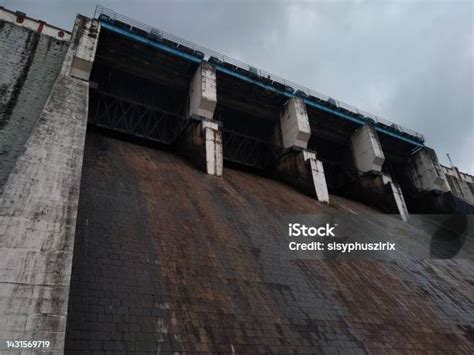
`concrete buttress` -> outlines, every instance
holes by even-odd
[[[32,128],[23,148],[6,180],[0,200],[0,338],[15,340],[50,340],[48,351],[61,352],[64,348],[67,311],[82,164],[88,112],[89,86],[87,79],[87,66],[80,65],[79,72],[73,58],[84,57],[81,45],[84,41],[83,36],[89,37],[86,42],[91,45],[93,41],[89,31],[83,31],[78,23],[91,22],[82,17],[76,23],[61,72],[56,78],[48,98]],[[89,61],[94,58],[90,52]],[[80,80],[72,76],[81,76]]]
[[[391,213],[398,213],[401,219],[406,222],[408,219],[408,212],[401,188],[399,184],[392,181],[392,177],[388,174],[381,171],[385,158],[379,138],[377,133],[373,127],[369,125],[364,125],[353,133],[351,138],[351,142],[354,164],[360,178],[356,183],[358,186],[357,190],[361,200],[368,201],[379,206],[384,210]]]
[[[186,156],[205,172],[210,175],[218,176],[222,176],[223,160],[222,135],[217,121],[213,120],[214,112],[217,103],[216,82],[216,73],[214,67],[206,62],[202,62],[196,71],[190,84],[189,95],[189,106],[188,115],[190,121],[183,135],[179,141],[178,145],[182,153]]]
[[[424,147],[412,156],[409,162],[409,171],[413,185],[418,191],[436,191],[447,192],[451,190],[446,180],[445,175],[434,150],[428,147]]]
[[[276,138],[277,142],[283,149],[283,153],[279,158],[275,165],[276,176],[280,179],[296,187],[311,196],[322,202],[329,202],[329,196],[322,162],[316,159],[316,153],[307,149],[308,142],[311,135],[311,130],[305,104],[301,98],[292,98],[285,103],[280,113],[279,127],[276,131],[280,133]]]
[[[358,171],[366,172],[371,171],[381,171],[385,159],[382,148],[375,129],[369,125],[365,125],[355,131],[351,138],[352,150],[354,159],[354,163]]]

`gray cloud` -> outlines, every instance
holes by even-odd
[[[441,160],[447,164],[445,153],[449,153],[461,170],[474,174],[474,158],[473,75],[473,4],[469,2],[389,2],[385,3],[360,1],[351,3],[347,2],[207,1],[183,2],[108,0],[102,4],[121,13],[251,64],[423,133],[429,145],[436,149]],[[70,29],[77,12],[92,16],[95,5],[94,1],[67,1],[7,0],[3,6],[24,11],[31,16]]]

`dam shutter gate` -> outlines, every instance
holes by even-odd
[[[240,164],[259,169],[265,169],[273,162],[278,153],[278,148],[274,145],[264,140],[241,133],[230,129],[222,128],[223,142],[223,148],[224,160],[231,162]]]

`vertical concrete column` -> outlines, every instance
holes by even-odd
[[[447,192],[451,190],[448,184],[444,173],[434,150],[428,147],[424,147],[412,156],[409,161],[409,173],[414,187],[419,191],[434,191]]]
[[[184,136],[178,144],[180,146],[182,153],[209,175],[222,176],[223,166],[223,159],[222,136],[218,123],[213,119],[215,107],[217,103],[216,80],[216,75],[215,68],[207,62],[202,62],[196,71],[190,84],[188,114],[191,119]]]
[[[390,175],[382,172],[382,168],[385,158],[379,138],[374,128],[369,125],[364,125],[353,133],[351,139],[351,143],[354,161],[354,164],[360,175],[364,175],[358,184],[363,188],[362,199],[379,206],[389,212],[398,212],[402,220],[408,221],[408,212],[401,188],[398,184],[393,182]]]
[[[373,127],[369,125],[364,125],[364,126],[356,130],[352,136],[351,139],[352,150],[356,169],[361,172],[378,171],[380,172],[385,159],[379,139]]]
[[[217,122],[209,120],[198,120],[196,121],[192,121],[188,127],[184,139],[185,141],[183,153],[192,161],[205,172],[210,175],[218,176],[222,176],[223,170],[223,158],[222,135]]]
[[[307,150],[302,151],[304,161],[308,164],[309,168],[310,168],[312,180],[314,188],[314,193],[318,201],[329,203],[329,195],[328,191],[322,162],[316,159],[316,154]]]
[[[409,214],[402,191],[399,184],[393,182],[389,174],[381,174],[381,178],[386,190],[388,191],[388,196],[391,197],[390,201],[393,207],[391,208],[398,211],[402,220],[406,222],[408,221]]]
[[[223,168],[223,156],[222,137],[221,132],[218,128],[218,125],[214,122],[203,121],[203,126],[206,143],[206,171],[208,175],[222,176]]]
[[[409,214],[402,191],[399,185],[393,181],[389,174],[371,171],[361,176],[355,184],[347,189],[350,190],[356,191],[355,198],[369,204],[377,207],[387,213],[399,214],[401,219],[404,221],[408,221]]]
[[[285,151],[275,165],[274,170],[275,176],[279,179],[295,187],[309,196],[315,197],[318,201],[328,203],[329,201],[329,196],[322,162],[316,159],[316,153],[300,148],[293,148]]]
[[[100,30],[100,22],[97,20],[88,18],[79,14],[76,18],[73,30],[71,37],[70,46],[63,65],[62,72],[63,75],[68,75],[85,81],[89,81],[89,79],[96,52]]]
[[[286,102],[281,111],[280,116],[279,126],[277,130],[280,134],[277,143],[284,148],[284,152],[276,164],[275,170],[278,177],[282,180],[302,190],[309,195],[316,197],[317,200],[323,202],[329,202],[329,196],[322,162],[316,159],[316,153],[307,149],[308,142],[311,136],[311,130],[305,104],[301,98],[292,98]]]

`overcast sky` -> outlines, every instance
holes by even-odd
[[[123,14],[253,65],[425,134],[427,145],[435,148],[442,163],[447,164],[446,152],[450,154],[454,163],[462,170],[474,174],[474,147],[473,64],[474,56],[473,33],[474,2],[383,1],[330,2],[222,1],[159,1],[103,0],[101,4]],[[70,30],[77,12],[92,17],[96,2],[87,0],[7,0],[0,3],[8,9],[24,11],[30,16]]]

